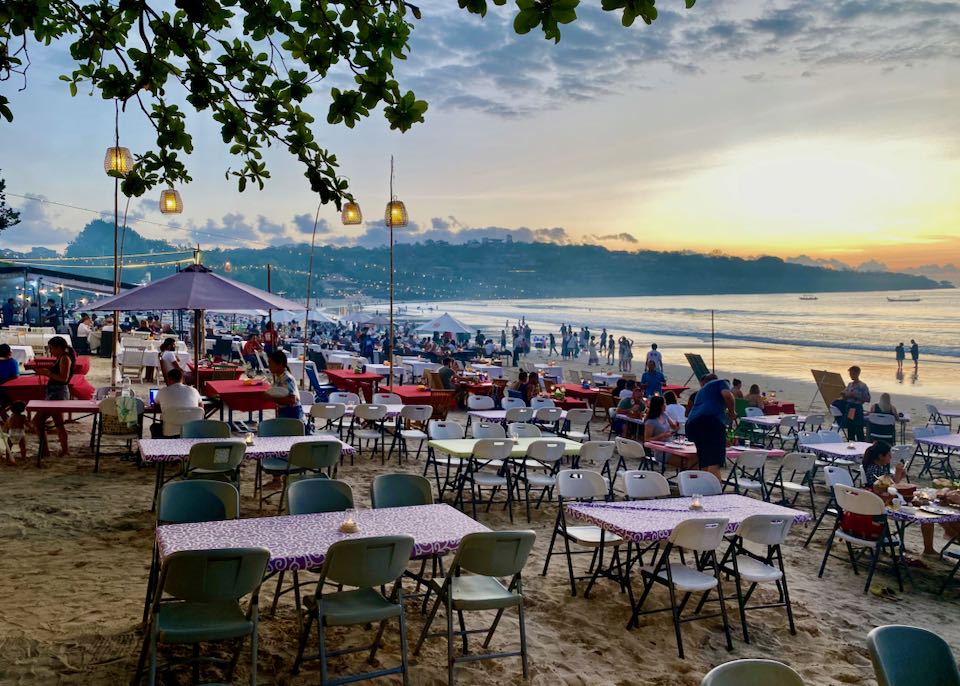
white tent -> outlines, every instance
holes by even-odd
[[[426,334],[435,332],[444,333],[449,332],[453,334],[464,334],[471,335],[473,331],[447,313],[446,313],[416,328],[417,333],[421,333]]]
[[[370,318],[370,314],[358,311],[354,311],[342,317],[341,321],[348,324],[357,323],[362,323],[366,321]]]

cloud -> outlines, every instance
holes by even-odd
[[[743,68],[743,64],[764,62],[764,72],[752,71],[742,78],[757,82],[779,68],[794,75],[799,63],[804,79],[837,66],[853,63],[877,66],[878,71],[943,57],[960,57],[960,3],[949,2],[886,0],[845,0],[817,5],[791,0],[773,9],[766,3],[699,6],[691,10],[663,8],[654,24],[623,28],[617,13],[580,3],[577,22],[562,27],[562,40],[554,46],[537,30],[520,37],[511,29],[515,10],[492,7],[483,20],[454,6],[432,6],[412,32],[411,57],[397,67],[401,83],[427,98],[435,109],[470,110],[503,118],[524,117],[579,101],[655,87],[671,72],[683,74]]]
[[[547,227],[535,228],[521,227],[513,229],[502,227],[464,227],[454,217],[450,217],[449,221],[441,218],[433,218],[429,227],[421,226],[413,221],[405,227],[394,229],[394,244],[413,244],[431,241],[455,244],[463,244],[475,241],[480,242],[486,240],[508,240],[527,243],[537,242],[561,245],[577,244],[581,242],[572,238],[564,227]],[[331,244],[343,246],[376,247],[386,246],[389,240],[387,229],[383,221],[366,223],[363,233],[353,236],[341,236],[329,239]]]
[[[187,227],[192,240],[207,243],[213,242],[224,247],[261,247],[265,245],[280,245],[301,242],[312,235],[315,218],[308,214],[296,214],[289,222],[277,223],[260,214],[254,220],[248,220],[245,215],[238,213],[227,213],[219,220],[208,219],[202,224],[189,223]],[[321,218],[317,225],[317,234],[328,234],[332,229],[327,220]]]
[[[806,255],[798,255],[800,256],[784,258],[784,262],[809,266],[824,267],[830,269],[845,271],[852,270],[852,266],[837,259],[833,258],[812,258]]]
[[[629,233],[624,232],[622,233],[599,235],[594,234],[587,237],[599,242],[617,241],[634,244],[638,244],[639,240],[633,235]]]
[[[10,204],[20,213],[20,222],[0,233],[4,247],[13,250],[27,252],[35,246],[58,250],[64,248],[67,243],[75,237],[79,231],[63,227],[60,216],[60,210],[54,206],[35,200],[21,200],[18,206],[12,200]],[[48,199],[45,195],[27,193],[29,196],[43,201]]]
[[[763,80],[765,76],[765,72],[761,72],[757,73],[749,74],[742,76],[743,80],[753,83],[758,82]]]
[[[888,268],[885,263],[875,260],[868,260],[868,261],[861,263],[856,269],[861,272],[887,272]]]

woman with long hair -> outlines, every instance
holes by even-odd
[[[669,416],[665,411],[666,405],[664,397],[658,395],[650,398],[647,414],[644,423],[644,441],[665,441],[670,439],[678,426]]]
[[[55,336],[48,341],[47,346],[50,352],[55,358],[53,365],[47,368],[40,368],[36,370],[37,374],[49,377],[46,387],[45,399],[49,401],[65,401],[70,399],[70,391],[69,384],[72,377],[76,358],[75,352],[62,336]],[[37,418],[37,432],[42,438],[42,444],[46,446],[45,427],[47,416],[53,420],[61,447],[60,457],[68,456],[68,437],[61,412],[60,413],[39,414]],[[44,452],[44,457],[49,454],[48,447]]]

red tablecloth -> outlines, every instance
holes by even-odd
[[[684,391],[689,388],[686,386],[670,384],[663,384],[662,389],[663,392],[672,391],[678,396]]]
[[[28,369],[49,368],[53,366],[57,358],[53,357],[36,357],[25,363],[24,367]],[[85,375],[90,372],[91,361],[88,356],[78,356],[74,365],[74,374],[79,375]]]
[[[380,386],[380,392],[387,393],[393,393],[399,396],[403,404],[429,404],[431,393],[429,389],[420,390],[417,385],[397,385],[393,386]]]
[[[569,397],[562,400],[554,399],[556,406],[565,410],[583,408],[587,408],[587,402],[582,399],[577,399]]]
[[[250,412],[276,408],[275,404],[265,396],[265,392],[270,386],[265,382],[258,385],[246,385],[241,381],[227,380],[207,381],[204,386],[204,393],[208,396],[219,396],[224,404],[232,410]]]
[[[491,395],[494,387],[492,383],[465,383],[465,387],[468,393],[476,395]]]
[[[47,376],[21,376],[10,380],[0,386],[11,401],[19,401],[28,402],[32,400],[43,400],[46,395]],[[95,390],[91,384],[86,380],[85,376],[77,374],[73,376],[69,384],[72,399],[89,400],[93,398]]]
[[[794,403],[781,402],[768,402],[764,407],[764,415],[795,414],[796,412]]]
[[[195,372],[197,378],[197,388],[204,388],[206,383],[212,380],[214,372],[228,372],[232,374],[234,379],[239,379],[245,371],[244,368],[234,365],[213,367],[201,365],[198,373]],[[191,361],[188,365],[190,372],[194,372],[194,365]]]
[[[356,392],[360,383],[376,384],[383,379],[382,375],[370,373],[365,373],[357,374],[352,370],[331,370],[329,369],[325,371],[329,381],[341,391]]]
[[[599,390],[594,388],[584,389],[581,384],[566,383],[560,385],[566,390],[566,394],[571,397],[581,399],[591,404],[594,403],[599,393]]]

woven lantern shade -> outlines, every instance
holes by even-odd
[[[362,212],[359,205],[354,202],[348,202],[343,205],[341,216],[343,225],[358,225],[362,223]]]
[[[228,259],[224,264],[224,268],[223,266],[224,271],[228,273],[232,272],[232,265],[231,263]]]
[[[116,172],[125,177],[131,170],[133,166],[133,159],[129,149],[125,147],[111,147],[107,149],[104,160],[104,169],[106,173]]]
[[[183,212],[183,205],[181,197],[178,191],[173,189],[166,189],[161,192],[160,203],[160,211],[164,214],[178,214]]]
[[[406,226],[408,222],[408,215],[403,201],[393,200],[388,202],[385,211],[385,222],[389,225],[396,227]]]

